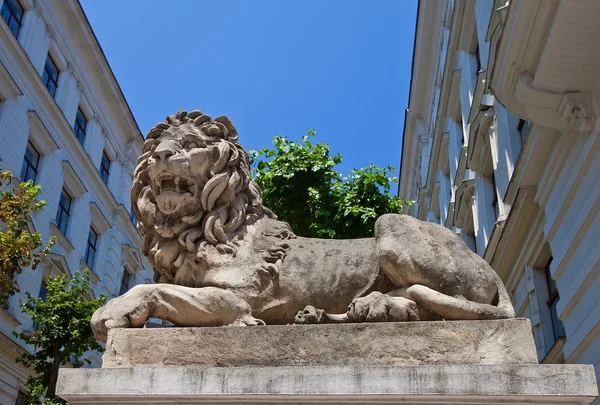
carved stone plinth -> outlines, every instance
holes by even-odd
[[[537,358],[529,320],[521,319],[478,321],[380,323],[268,326],[237,328],[212,327],[196,328],[118,329],[109,332],[103,363],[103,368],[128,367],[197,366],[260,366],[325,365],[329,366],[354,365],[376,365],[385,366],[430,364],[537,364]]]

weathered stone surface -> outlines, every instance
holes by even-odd
[[[426,322],[324,325],[269,326],[245,328],[167,328],[145,329],[115,329],[110,332],[103,360],[103,368],[128,367],[192,366],[279,366],[302,365],[377,365],[462,364],[537,364],[537,358],[529,320],[521,318],[508,320],[478,321]]]
[[[57,393],[72,404],[94,404],[105,403],[134,404],[253,403],[302,404],[333,403],[340,404],[351,403],[454,404],[487,405],[510,404],[590,404],[598,395],[593,365],[457,365],[380,367],[368,366],[338,366],[324,367],[306,366],[284,367],[175,367],[108,369],[62,369],[59,374]]]
[[[508,293],[495,271],[448,228],[404,215],[388,214],[381,216],[375,224],[374,239],[328,240],[296,237],[288,224],[277,220],[275,215],[262,204],[260,189],[250,176],[248,154],[238,141],[238,133],[228,117],[211,118],[199,111],[180,111],[149,131],[134,177],[131,194],[132,206],[138,220],[145,254],[155,270],[155,278],[160,284],[138,286],[99,309],[92,318],[92,327],[98,339],[105,341],[108,329],[142,326],[149,317],[164,319],[180,326],[203,326],[305,323],[412,321],[499,319],[514,318],[514,311]]]

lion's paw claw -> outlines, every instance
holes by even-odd
[[[310,305],[304,308],[303,310],[299,311],[295,317],[294,324],[313,324],[322,323],[322,310],[319,310],[314,307]]]

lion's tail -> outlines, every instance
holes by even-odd
[[[404,296],[411,299],[421,306],[447,320],[478,320],[515,318],[515,313],[508,292],[499,277],[496,275],[496,279],[498,299],[497,305],[487,304],[470,301],[463,298],[458,298],[443,294],[428,287],[421,285],[414,285],[406,289]]]

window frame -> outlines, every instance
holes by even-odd
[[[78,107],[73,128],[76,137],[82,146],[83,146],[86,135],[88,121],[89,121],[82,109],[80,105]],[[82,126],[80,120],[80,116],[83,122]],[[81,138],[80,136],[81,133]]]
[[[42,76],[42,80],[46,88],[52,97],[55,98],[58,87],[58,83],[60,75],[60,70],[57,64],[54,59],[50,53],[48,53],[44,66],[44,70]],[[48,69],[48,65],[49,61],[53,66],[56,73],[56,77],[51,76]],[[49,85],[50,81],[54,87],[52,91],[49,87]]]
[[[38,294],[38,298],[40,298],[44,301],[46,300],[47,294],[47,285],[46,280],[42,280]]]
[[[131,207],[130,210],[130,220],[134,226],[135,227],[137,228],[137,217],[135,213],[135,211],[133,207]]]
[[[500,217],[500,205],[499,207],[500,202],[498,197],[497,184],[496,186],[495,174],[492,169],[492,172],[490,176],[491,180],[492,189],[493,197],[492,202],[492,206],[494,210],[495,216],[495,222],[497,222]]]
[[[56,217],[55,219],[57,227],[62,234],[66,236],[69,221],[71,212],[70,212],[73,200],[71,196],[63,186],[59,200],[59,204]],[[66,208],[63,203],[63,195],[67,195],[65,196],[68,197],[68,205]],[[65,216],[62,214],[66,214],[66,218],[64,222],[64,226],[62,225],[62,221]]]
[[[23,25],[23,18],[25,13],[25,9],[22,5],[19,0],[4,0],[0,9],[0,14],[8,26],[14,37],[18,39],[18,36]],[[15,11],[19,11],[13,9],[14,5],[20,7],[20,17],[15,14]],[[15,33],[14,26],[10,23],[13,22],[16,21],[17,27]],[[5,13],[7,9],[8,13],[8,19],[5,18]]]
[[[119,295],[122,295],[126,293],[130,288],[129,284],[131,280],[131,275],[127,270],[125,267],[123,270],[123,274],[122,274],[120,286]]]
[[[560,298],[560,297],[555,280],[551,277],[550,266],[553,260],[551,256],[544,269],[546,281],[546,285],[548,292],[548,300],[546,301],[546,305],[550,313],[550,317],[554,342],[555,343],[561,338],[566,337],[564,326],[558,315],[556,307]]]
[[[111,162],[110,158],[106,152],[106,150],[103,150],[102,159],[101,157],[100,167],[99,171],[104,184],[108,186],[108,182],[110,174],[110,167],[112,162]]]
[[[86,249],[84,260],[90,269],[92,269],[95,261],[95,257],[97,252],[97,244],[99,235],[94,228],[95,227],[90,227],[87,240]],[[90,236],[94,235],[93,241],[92,243]]]
[[[24,156],[20,175],[22,183],[23,182],[31,180],[35,183],[39,170],[39,164],[42,156],[37,149],[30,140],[28,140],[27,147]],[[38,156],[34,165],[28,158],[27,153],[30,147],[33,152]],[[30,173],[30,169],[34,173],[33,177],[29,179],[27,178],[27,174]]]

